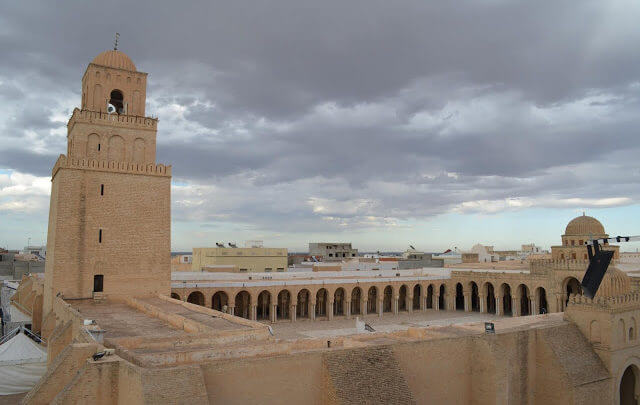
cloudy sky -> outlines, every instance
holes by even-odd
[[[310,241],[351,241],[362,250],[404,249],[409,243],[428,251],[469,247],[477,241],[508,249],[530,241],[546,247],[557,243],[567,221],[584,211],[600,219],[612,234],[640,234],[640,23],[639,1],[423,1],[354,0],[350,1],[115,1],[103,2],[4,1],[0,9],[0,246],[19,247],[43,240],[47,228],[50,170],[58,154],[66,152],[66,121],[80,101],[80,81],[86,67],[95,55],[111,47],[115,31],[121,33],[120,47],[149,78],[147,113],[159,116],[158,161],[173,165],[172,249],[184,250],[221,241],[265,240],[265,245],[304,249]]]

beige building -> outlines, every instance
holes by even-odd
[[[640,317],[640,290],[637,277],[611,265],[594,300],[580,295],[579,281],[588,263],[580,258],[530,261],[528,268],[430,269],[253,274],[190,272],[169,273],[169,168],[150,162],[136,167],[124,154],[124,161],[61,157],[54,169],[45,282],[34,276],[24,277],[10,302],[31,319],[33,331],[42,336],[47,352],[48,371],[23,399],[24,404],[188,404],[213,403],[236,404],[522,404],[637,404],[640,391],[640,341],[637,330]],[[132,62],[122,53],[99,56],[91,72],[137,82]],[[99,137],[121,132],[119,124],[136,125],[139,117],[103,115],[91,110],[90,122]],[[605,228],[595,220],[576,219],[585,235]],[[145,111],[124,92],[119,111]],[[288,337],[279,329],[283,324],[307,333],[304,338]],[[385,324],[384,319],[406,319],[422,313],[422,321]],[[449,323],[441,314],[463,314],[461,323]],[[489,320],[496,328],[487,334],[484,322],[463,320],[467,318]],[[105,277],[103,291],[95,291],[96,274]],[[101,183],[111,195],[105,200],[98,198]],[[97,98],[83,86],[83,102]],[[91,237],[100,229],[106,230],[101,241]],[[105,81],[102,90],[113,92],[110,80]],[[73,139],[82,144],[82,132],[74,132]]]
[[[192,253],[181,253],[177,252],[175,253],[171,253],[171,272],[178,271],[192,271]]]
[[[287,269],[288,254],[286,248],[266,248],[262,247],[234,248],[217,247],[215,248],[193,248],[193,254],[192,271],[200,271],[219,272],[219,271],[248,273],[265,272],[283,272]]]
[[[341,260],[358,257],[358,250],[353,248],[352,247],[351,243],[309,243],[309,255],[322,257],[322,261],[332,261]]]

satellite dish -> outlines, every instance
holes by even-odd
[[[113,105],[109,103],[107,107],[107,113],[110,114],[115,113],[116,111],[116,107]]]

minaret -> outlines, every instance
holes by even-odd
[[[137,71],[136,67],[126,54],[116,49],[100,53],[88,66],[82,79],[82,94],[81,109],[76,108],[68,122],[68,141],[67,154],[59,157],[53,169],[47,244],[47,260],[45,272],[44,315],[52,309],[53,297],[59,294],[65,299],[118,298],[170,293],[170,197],[171,167],[156,163],[156,143],[157,119],[145,116],[146,86],[147,73]]]

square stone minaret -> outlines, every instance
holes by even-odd
[[[127,54],[114,50],[101,53],[88,66],[82,80],[82,109],[75,109],[68,123],[68,140],[67,155],[60,155],[53,169],[47,244],[47,257],[45,273],[44,314],[51,310],[53,298],[59,294],[66,299],[82,299],[104,296],[115,299],[130,296],[170,294],[170,201],[171,167],[156,163],[156,141],[157,119],[145,116],[146,86],[147,73],[139,72]]]

